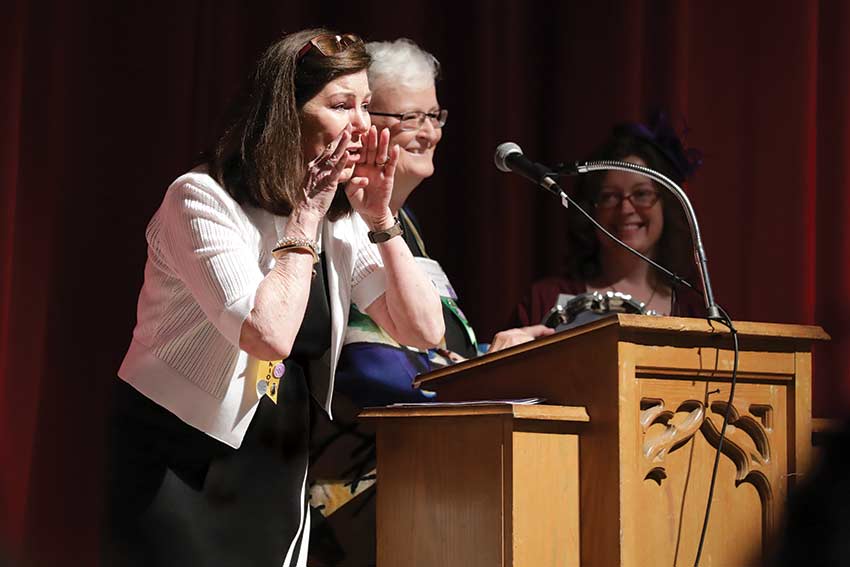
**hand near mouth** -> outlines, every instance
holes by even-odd
[[[380,230],[391,227],[394,222],[388,205],[392,194],[395,170],[400,152],[399,145],[389,146],[390,133],[386,127],[379,134],[376,127],[372,126],[367,134],[360,139],[365,141],[360,153],[360,159],[356,164],[353,176],[347,184],[345,190],[352,206],[370,225],[374,229]]]
[[[350,124],[329,144],[321,154],[309,162],[306,167],[307,170],[303,187],[304,199],[300,207],[302,211],[316,215],[320,218],[325,216],[330,206],[337,189],[339,178],[343,171],[350,164],[350,158],[347,151],[352,136]]]

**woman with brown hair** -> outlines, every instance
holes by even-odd
[[[699,316],[702,312],[699,294],[686,290],[677,290],[658,272],[647,263],[613,241],[576,211],[569,209],[567,223],[568,258],[565,273],[535,282],[528,295],[517,307],[515,324],[528,325],[541,322],[557,302],[560,294],[572,296],[594,291],[621,293],[642,304],[645,311],[663,315]],[[690,234],[680,205],[672,194],[652,180],[637,173],[624,171],[601,171],[579,177],[574,189],[573,198],[608,231],[633,248],[690,282],[695,280]],[[624,123],[614,127],[608,139],[590,155],[587,161],[618,160],[648,167],[681,184],[694,173],[701,162],[698,151],[685,149],[675,131],[667,122],[663,114],[658,114],[649,127],[639,123]]]
[[[444,332],[439,296],[412,258],[389,206],[399,149],[389,144],[389,132],[372,127],[367,109],[371,98],[366,73],[370,58],[359,38],[318,29],[294,33],[273,44],[261,58],[238,111],[200,166],[174,180],[147,229],[148,257],[133,338],[116,382],[108,464],[110,546],[108,564],[166,564],[174,562],[201,565],[305,565],[309,530],[305,486],[311,395],[327,411],[330,407],[334,373],[351,302],[367,313],[401,343],[426,349],[438,343]],[[149,512],[168,471],[190,487],[180,504],[153,518]]]

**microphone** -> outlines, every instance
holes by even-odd
[[[506,142],[499,145],[496,149],[494,160],[496,167],[503,172],[513,172],[518,174],[558,196],[563,193],[551,176],[553,172],[548,168],[527,158],[518,145],[512,142]]]

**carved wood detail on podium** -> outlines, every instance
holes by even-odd
[[[666,514],[647,514],[645,520],[650,524],[642,530],[658,545],[674,550],[671,564],[686,564],[694,558],[681,556],[680,550],[692,550],[699,536],[709,481],[728,399],[728,383],[648,379],[640,381],[642,395],[639,401],[639,424],[642,435],[637,473],[645,481],[640,489],[642,504],[654,510],[665,509]],[[775,456],[786,441],[784,432],[774,431],[773,424],[777,410],[784,414],[784,385],[766,390],[750,384],[739,384],[730,411],[729,422],[721,451],[709,536],[717,541],[729,537],[729,559],[749,553],[756,555],[760,550],[751,548],[753,542],[764,542],[764,536],[772,531],[784,495],[784,460]],[[757,532],[735,533],[735,529],[746,529],[747,525],[761,527]],[[646,556],[658,559],[654,550]],[[777,490],[783,496],[777,500]],[[745,517],[756,521],[741,521]]]
[[[706,418],[705,404],[696,400],[683,400],[674,412],[665,408],[665,401],[656,399],[641,399],[641,423],[644,434],[644,456],[653,466],[645,477],[661,482],[652,475],[653,471],[664,471],[663,462],[666,454],[682,448],[699,431],[709,443],[715,450],[719,444],[720,430],[712,421]],[[771,453],[769,435],[758,414],[742,415],[733,402],[723,446],[721,452],[735,464],[737,472],[736,483],[747,482],[750,476],[760,474],[756,469],[769,461]],[[725,416],[728,404],[724,401],[712,402],[710,411],[721,419]],[[676,416],[685,413],[686,417],[674,423]],[[745,446],[753,444],[755,449],[749,450]],[[741,436],[749,436],[749,442],[743,440]],[[759,405],[768,412],[771,408]]]

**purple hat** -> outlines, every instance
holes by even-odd
[[[625,123],[615,126],[613,130],[614,138],[626,135],[648,142],[666,157],[682,181],[690,178],[702,164],[702,153],[694,148],[685,148],[683,143],[667,116],[664,112],[659,111],[652,114],[648,126],[640,123]],[[687,125],[683,123],[682,139],[688,131]]]

